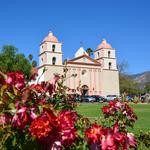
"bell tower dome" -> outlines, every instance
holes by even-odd
[[[49,32],[47,36],[44,39],[40,45],[39,63],[40,66],[47,64],[50,65],[62,65],[62,43],[59,42],[57,38],[57,37],[54,36],[52,32]]]
[[[113,49],[111,45],[107,43],[108,42],[104,39],[98,46],[96,50],[94,52],[94,56],[97,61],[101,63],[103,69],[116,70],[117,70],[116,58],[115,49]]]

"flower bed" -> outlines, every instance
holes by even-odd
[[[64,86],[65,75],[61,77],[57,75],[51,81],[34,84],[32,84],[28,81],[25,80],[24,75],[20,72],[12,72],[5,74],[0,71],[0,111],[1,109],[0,118],[0,149],[29,149],[45,150],[76,149],[109,150],[117,150],[121,148],[125,150],[132,148],[137,148],[139,143],[139,139],[146,134],[137,137],[132,133],[128,133],[128,127],[134,127],[134,124],[137,119],[137,116],[127,103],[121,102],[117,100],[112,101],[107,105],[102,107],[102,111],[104,116],[99,125],[95,120],[95,123],[91,123],[88,119],[78,114],[75,110],[76,104],[74,101],[73,97],[67,96],[66,91],[68,88]],[[31,79],[35,79],[36,74],[31,75]],[[147,142],[149,138],[149,134],[144,138]],[[149,147],[149,143],[147,143],[147,147]]]

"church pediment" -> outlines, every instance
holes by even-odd
[[[73,59],[67,61],[67,64],[84,64],[89,65],[87,64],[91,65],[94,64],[92,65],[96,65],[100,66],[100,63],[90,57],[86,55],[82,55],[82,56],[77,57]]]

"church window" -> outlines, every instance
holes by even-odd
[[[108,51],[108,56],[110,59],[110,51]]]
[[[55,47],[56,47],[53,43],[52,47],[52,51],[55,52]]]
[[[86,70],[82,70],[81,74],[84,75],[86,72]]]
[[[109,65],[109,71],[111,69],[112,65],[112,63],[110,61],[108,65]]]
[[[53,57],[52,60],[52,64],[55,65],[56,63],[56,57]]]

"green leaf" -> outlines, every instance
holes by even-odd
[[[43,110],[43,107],[39,105],[38,107],[40,112],[40,115]]]
[[[14,99],[15,97],[13,94],[7,91],[8,92],[6,92],[11,99]]]
[[[14,103],[10,103],[8,106],[8,108],[11,109],[7,111],[10,112],[13,116],[16,112],[15,105]]]
[[[3,96],[4,90],[8,89],[7,88],[7,85],[6,84],[2,86],[0,90],[0,95]]]

